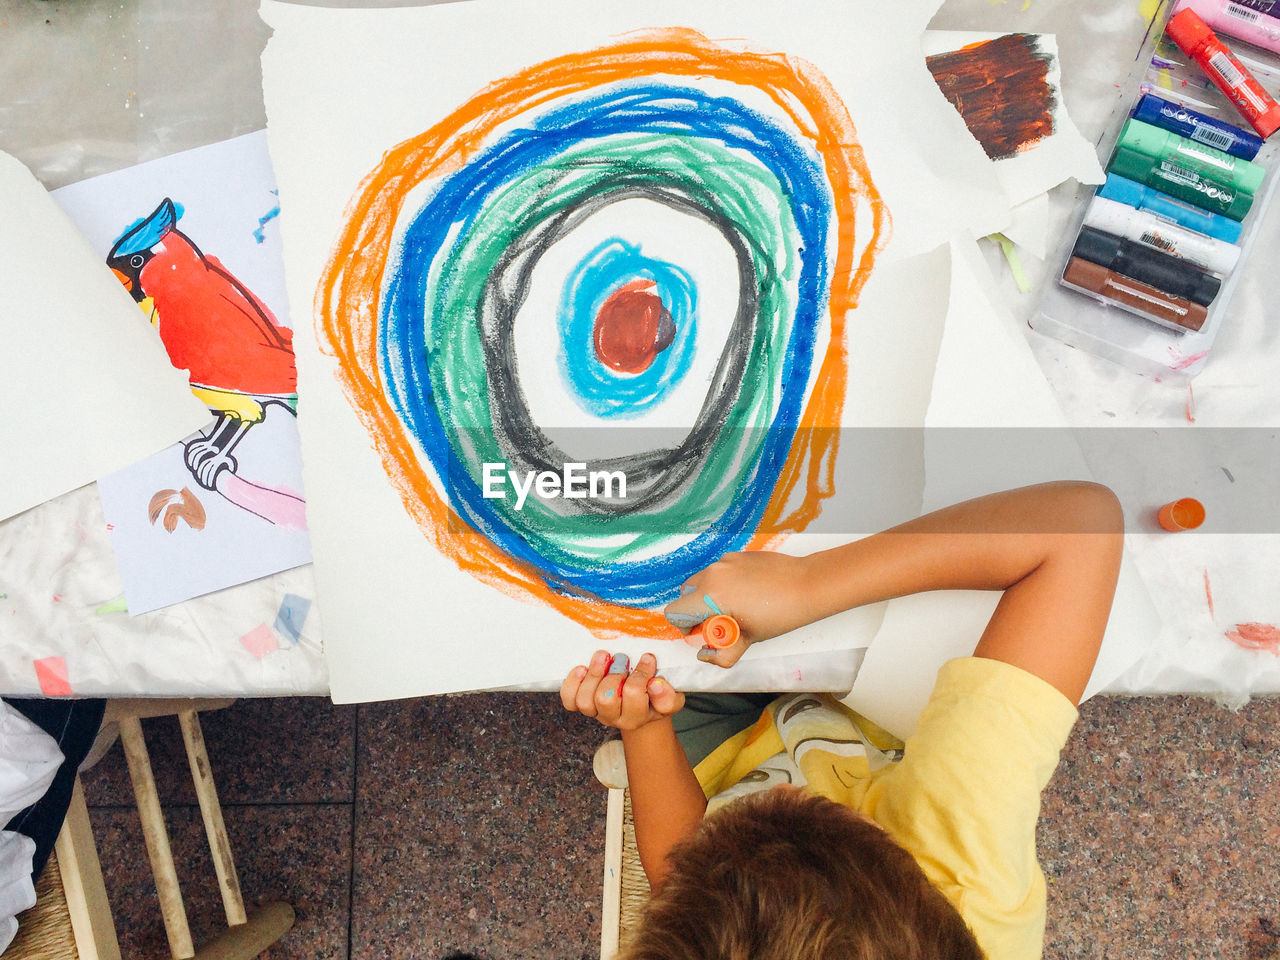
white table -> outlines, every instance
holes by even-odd
[[[159,0],[136,0],[118,5],[72,4],[55,6],[0,0],[1,65],[0,147],[17,156],[50,188],[264,127],[258,57],[267,35],[251,0],[172,5]],[[329,687],[321,650],[320,610],[313,604],[298,642],[255,654],[239,640],[260,625],[271,626],[286,594],[314,600],[314,584],[307,566],[133,619],[108,607],[121,593],[96,492],[89,486],[0,524],[0,692],[40,694],[34,660],[62,657],[75,695],[211,696],[324,695]],[[1208,692],[1234,698],[1280,690],[1280,658],[1232,649],[1222,638],[1222,624],[1207,614],[1203,585],[1187,574],[1201,565],[1258,602],[1259,616],[1280,620],[1280,591],[1266,588],[1264,560],[1280,562],[1280,535],[1149,535],[1149,517],[1130,516],[1132,549],[1167,622],[1160,643],[1109,692]],[[1056,32],[1062,56],[1067,105],[1086,138],[1098,137],[1147,26],[1138,5],[1098,0],[1012,0],[948,0],[931,25],[937,29]],[[1194,393],[1196,426],[1272,425],[1280,416],[1280,354],[1265,326],[1271,265],[1280,251],[1280,210],[1273,209],[1236,295],[1235,321],[1224,331]],[[1072,424],[1093,427],[1189,427],[1187,385],[1155,382],[1027,331],[1034,349]],[[862,650],[804,665],[807,685],[844,690],[852,683]],[[995,247],[987,246],[987,257],[1014,323],[1026,323],[1037,297],[1018,293]],[[1074,183],[1050,193],[1051,237],[1063,234],[1077,198]],[[760,687],[781,686],[797,665],[780,660],[763,668]],[[1037,290],[1046,281],[1047,265],[1023,256]],[[1156,486],[1165,476],[1118,478]]]

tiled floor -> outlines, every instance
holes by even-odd
[[[201,717],[247,900],[285,899],[297,909],[297,925],[263,956],[275,960],[412,960],[467,955],[483,958],[581,958],[597,955],[605,796],[591,773],[590,756],[603,735],[593,722],[563,713],[551,695],[464,695],[344,708],[314,699],[247,701]],[[1257,701],[1235,714],[1198,699],[1097,699],[1087,704],[1044,802],[1040,848],[1050,896],[1046,958],[1280,960],[1280,700]],[[84,778],[122,946],[130,959],[168,956],[121,751],[117,747]],[[220,907],[175,719],[163,718],[144,723],[197,941],[220,917]]]

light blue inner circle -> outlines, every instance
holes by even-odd
[[[642,255],[639,244],[633,245],[619,238],[610,238],[597,245],[571,272],[564,284],[557,323],[559,335],[558,365],[572,396],[586,412],[604,418],[634,418],[660,401],[667,391],[680,382],[690,369],[696,351],[696,292],[692,276],[674,264]],[[640,278],[652,281],[675,326],[674,342],[656,355],[648,368],[638,374],[616,371],[603,364],[596,355],[593,336],[596,316],[608,298],[623,286]]]

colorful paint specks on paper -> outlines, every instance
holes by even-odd
[[[1270,624],[1251,622],[1236,624],[1234,628],[1226,631],[1225,635],[1230,641],[1243,649],[1261,651],[1280,657],[1280,627]]]
[[[276,632],[287,638],[292,644],[297,644],[301,637],[302,632],[311,604],[309,599],[293,594],[284,594],[274,625]]]
[[[74,692],[70,683],[68,668],[64,658],[60,656],[51,656],[32,661],[41,692],[45,696],[53,697],[58,696],[71,696]]]
[[[264,624],[260,624],[240,638],[241,645],[259,661],[268,654],[279,649],[279,643],[274,633]]]
[[[322,348],[333,353],[350,402],[381,453],[386,472],[423,534],[467,573],[505,592],[552,606],[587,627],[653,637],[672,634],[654,607],[675,598],[681,582],[728,551],[763,546],[806,526],[829,487],[837,433],[815,429],[840,424],[847,364],[842,320],[875,261],[875,239],[857,256],[853,237],[886,231],[886,211],[872,202],[870,223],[856,222],[857,202],[876,198],[847,110],[816,68],[770,55],[731,51],[690,30],[665,30],[535,65],[494,83],[424,133],[401,144],[367,176],[327,265],[317,297]],[[484,464],[501,463],[517,471],[557,472],[578,456],[552,442],[528,410],[528,377],[559,376],[567,398],[604,427],[633,420],[662,402],[693,369],[696,354],[717,349],[705,399],[679,444],[586,462],[585,470],[622,473],[628,485],[626,498],[511,501],[484,496]],[[702,338],[696,265],[648,254],[621,205],[629,204],[641,222],[650,206],[680,229],[708,230],[733,254],[737,306],[721,348]],[[610,209],[620,216],[563,271],[547,348],[556,365],[528,365],[514,355],[518,318],[552,249]]]

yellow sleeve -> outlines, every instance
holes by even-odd
[[[1045,881],[1036,856],[1035,835],[1042,791],[1052,775],[1077,713],[1075,706],[1048,683],[1016,667],[993,660],[969,658],[947,662],[939,672],[934,691],[914,735],[907,741],[903,761],[879,775],[866,794],[862,810],[882,825],[896,841],[912,853],[928,877],[960,911],[991,960],[1034,960],[1042,955],[1046,904]]]

